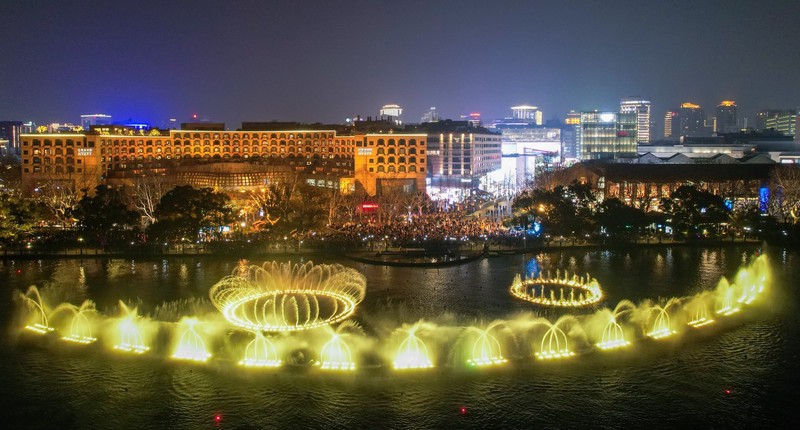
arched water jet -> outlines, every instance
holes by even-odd
[[[708,294],[701,294],[694,298],[687,306],[687,310],[690,312],[691,318],[687,324],[694,328],[698,328],[709,325],[715,322],[712,316],[707,303],[707,298]]]
[[[179,323],[178,329],[181,333],[171,358],[191,361],[204,362],[208,360],[211,356],[207,349],[204,341],[196,329],[199,322],[196,318],[183,317]]]
[[[27,306],[34,311],[35,315],[29,323],[25,325],[24,329],[40,334],[46,334],[54,331],[54,328],[49,325],[49,323],[46,310],[39,291],[36,286],[30,286],[24,294],[20,293],[20,297]]]
[[[464,331],[468,338],[466,343],[469,347],[469,357],[466,361],[467,365],[475,367],[505,364],[508,360],[503,355],[500,343],[491,331],[504,323],[501,321],[497,321],[490,324],[486,329],[482,329],[475,327],[469,327]]]
[[[625,337],[624,331],[618,322],[618,320],[622,315],[631,311],[635,308],[634,304],[627,300],[622,300],[615,306],[614,310],[610,312],[610,315],[604,326],[600,342],[595,345],[602,350],[608,350],[622,348],[631,344]]]
[[[96,312],[94,302],[87,300],[82,303],[80,307],[67,303],[59,305],[52,313],[55,315],[63,310],[67,310],[73,314],[69,324],[69,330],[67,334],[61,337],[62,340],[79,344],[90,344],[98,340],[92,333],[92,325],[86,314]]]
[[[273,343],[260,332],[253,332],[255,336],[253,340],[249,342],[245,350],[244,358],[238,364],[248,367],[278,367],[283,363],[278,357],[276,349]]]
[[[416,336],[416,332],[420,327],[423,322],[418,322],[409,329],[400,331],[405,331],[407,335],[396,352],[393,364],[394,369],[421,369],[434,367],[429,355],[428,348],[420,338]]]
[[[114,349],[125,352],[141,354],[151,349],[146,343],[141,331],[140,323],[136,308],[130,310],[121,300],[119,303],[120,310],[123,314],[118,323],[117,322],[118,342],[114,345]]]
[[[568,339],[566,333],[558,326],[570,321],[574,321],[574,317],[567,315],[560,318],[554,323],[544,320],[548,328],[541,340],[538,351],[534,354],[537,359],[547,360],[568,358],[576,355],[569,347]]]
[[[652,339],[662,339],[670,336],[676,333],[676,331],[672,330],[670,323],[670,318],[667,310],[675,301],[671,300],[663,307],[656,305],[649,311],[657,313],[649,332],[645,334]]]

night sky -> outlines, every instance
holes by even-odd
[[[444,119],[476,111],[486,120],[508,116],[512,105],[526,103],[540,106],[546,118],[561,117],[567,110],[616,109],[621,96],[640,95],[653,100],[653,115],[660,124],[665,111],[684,101],[698,102],[710,114],[721,99],[735,99],[752,126],[755,111],[766,108],[795,108],[800,106],[800,1],[532,1],[218,1],[36,1],[0,0],[0,120],[78,123],[81,113],[109,113],[117,120],[144,120],[158,126],[170,116],[186,122],[193,113],[235,129],[243,121],[343,122],[346,117],[376,115],[382,104],[401,104],[406,122],[417,122],[429,106],[436,106]]]

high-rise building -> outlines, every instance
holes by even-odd
[[[582,112],[580,121],[581,133],[580,142],[581,160],[604,159],[611,159],[631,157],[635,157],[637,152],[637,113],[600,112],[594,111],[592,112]]]
[[[86,114],[81,116],[81,126],[85,130],[89,130],[91,126],[102,125],[110,125],[112,122],[112,116],[105,114]]]
[[[651,101],[638,97],[627,97],[620,100],[620,113],[636,113],[637,137],[637,141],[640,143],[649,143],[651,139]]]
[[[797,131],[800,126],[800,117],[797,110],[782,110],[784,111],[774,110],[770,116],[766,118],[764,130],[773,130],[786,136],[793,136],[795,142],[800,142]]]
[[[543,125],[543,115],[539,108],[535,106],[527,105],[519,105],[511,107],[512,113],[512,118],[528,122],[532,122],[536,125]]]
[[[460,118],[461,121],[466,121],[470,126],[474,127],[478,127],[482,126],[481,114],[478,112],[472,112],[472,113],[461,115]]]
[[[696,137],[706,135],[705,126],[705,112],[699,105],[692,103],[686,102],[681,105],[679,112],[679,135],[683,136]]]
[[[676,138],[680,136],[680,126],[679,111],[671,110],[666,112],[664,120],[664,138]]]
[[[571,160],[577,160],[580,155],[580,149],[579,145],[580,139],[580,127],[581,113],[574,111],[569,111],[565,117],[561,135],[561,149],[562,161]]]
[[[439,115],[436,109],[436,107],[431,107],[429,111],[424,114],[421,119],[420,123],[438,122],[440,119]]]
[[[466,121],[454,121],[447,120],[436,123],[421,124],[416,129],[427,134],[427,155],[428,179],[432,187],[438,187],[441,193],[446,189],[477,189],[487,174],[500,169],[502,156],[501,145],[501,136],[499,132],[489,130],[485,128],[473,125]]]
[[[724,100],[717,106],[714,125],[714,133],[733,133],[738,132],[740,128],[738,123],[737,108],[735,101],[729,100]]]
[[[385,120],[398,124],[402,124],[402,109],[399,105],[395,104],[388,104],[383,106],[380,110],[380,119]]]
[[[0,121],[0,139],[7,141],[3,150],[4,153],[19,155],[20,141],[20,135],[23,133],[31,133],[33,125],[32,124],[26,127],[26,124],[20,121]]]
[[[774,109],[767,109],[757,112],[756,115],[755,130],[758,132],[764,131],[767,127],[766,126],[767,118],[771,117],[774,115],[780,114],[783,111]]]

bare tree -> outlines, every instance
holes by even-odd
[[[72,212],[82,197],[89,191],[82,180],[83,176],[76,176],[69,178],[62,178],[52,175],[45,179],[44,183],[37,188],[39,198],[42,203],[51,213],[56,221],[63,226],[67,227],[73,224]]]
[[[146,218],[148,224],[152,224],[156,221],[155,214],[155,210],[162,196],[168,192],[173,186],[165,176],[149,173],[149,174],[138,176],[134,179],[128,194],[130,205],[139,211],[142,216]]]
[[[788,165],[779,165],[772,170],[771,179],[773,191],[769,203],[769,210],[779,221],[795,224],[800,220],[800,166]]]

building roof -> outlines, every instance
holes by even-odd
[[[620,163],[584,162],[575,165],[567,169],[568,177],[575,179],[581,177],[583,173],[592,173],[596,175],[605,177],[607,181],[618,182],[661,182],[665,183],[685,181],[698,182],[714,182],[740,180],[763,180],[769,178],[775,164],[721,164],[712,166],[705,164],[624,164]]]

